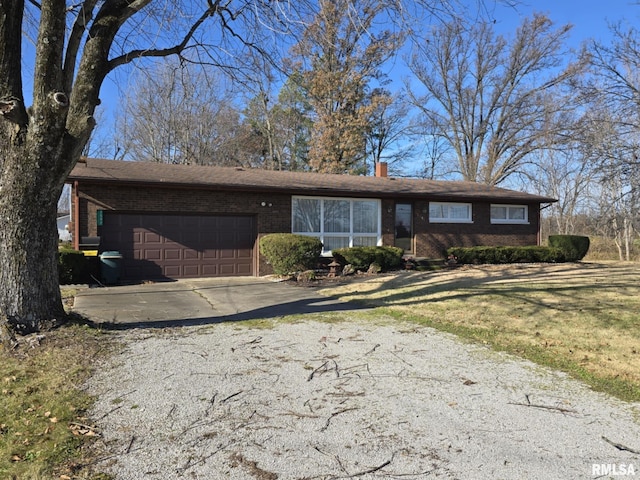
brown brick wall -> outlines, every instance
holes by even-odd
[[[529,205],[529,224],[490,224],[490,203],[475,203],[472,207],[472,217],[473,223],[429,223],[428,202],[416,202],[414,210],[414,229],[416,237],[415,255],[419,257],[436,258],[442,258],[446,249],[450,247],[491,246],[515,246],[538,245],[539,218],[537,205]]]

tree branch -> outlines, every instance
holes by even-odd
[[[162,49],[139,49],[133,50],[123,55],[116,57],[108,62],[108,71],[112,71],[119,66],[129,63],[134,60],[145,57],[164,57],[179,54],[185,50],[198,29],[207,19],[215,14],[219,11],[219,0],[214,3],[208,0],[209,7],[192,26],[186,34],[180,43],[168,48]]]
[[[3,50],[0,60],[0,99],[6,102],[19,102],[8,105],[3,105],[3,115],[8,119],[6,109],[10,108],[15,114],[18,108],[25,110],[18,117],[26,117],[26,111],[23,104],[21,55],[22,51],[21,46],[22,26],[24,6],[23,0],[14,2],[1,2],[0,7],[0,14],[3,18],[0,28],[0,39],[6,46]]]
[[[97,0],[86,0],[81,5],[70,34],[64,60],[63,73],[64,78],[63,81],[64,91],[70,92],[73,85],[75,66],[81,41],[87,26],[93,17],[93,13]]]
[[[40,21],[38,33],[38,40],[36,46],[36,54],[34,78],[34,110],[43,105],[49,92],[53,90],[57,91],[62,89],[62,77],[61,72],[64,44],[64,38],[59,34],[65,30],[65,18],[66,4],[65,0],[51,0],[44,3],[40,16]]]

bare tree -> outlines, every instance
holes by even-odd
[[[195,66],[187,69],[175,62],[165,62],[156,68],[142,72],[125,97],[123,111],[118,115],[117,128],[123,157],[135,160],[179,164],[226,165],[249,166],[259,161],[263,148],[250,150],[262,141],[248,126],[243,124],[240,110],[234,106],[232,90],[226,87],[224,79],[220,74]]]
[[[622,23],[609,26],[613,37],[608,44],[593,41],[589,46],[591,74],[581,86],[583,95],[588,102],[588,108],[581,135],[584,156],[596,167],[598,194],[594,202],[600,232],[613,240],[618,249],[620,259],[630,260],[631,245],[640,225],[640,106],[640,31],[634,27],[624,27]]]
[[[539,193],[560,200],[549,205],[546,215],[552,223],[549,233],[560,234],[584,234],[584,224],[576,222],[579,218],[589,213],[590,207],[589,197],[596,183],[593,165],[580,152],[577,147],[560,150],[550,150],[540,151],[534,160],[535,166],[525,175],[526,183]]]
[[[612,240],[618,248],[619,260],[630,260],[631,245],[640,225],[640,171],[636,153],[640,144],[640,130],[634,131],[630,126],[630,117],[617,110],[610,110],[610,105],[599,103],[598,97],[594,97],[590,110],[585,116],[584,127],[582,131],[581,144],[584,157],[593,167],[593,188],[594,194],[591,198],[597,233]]]
[[[620,24],[611,26],[612,38],[611,44],[606,46],[594,41],[590,47],[592,73],[590,80],[583,87],[584,96],[590,100],[590,111],[594,112],[591,118],[590,127],[587,131],[588,153],[594,161],[601,161],[603,173],[626,177],[628,187],[635,189],[640,187],[636,181],[640,167],[640,30],[633,27],[624,30]]]
[[[186,61],[226,65],[233,53],[248,47],[264,50],[270,44],[258,36],[270,27],[272,32],[284,31],[291,18],[304,18],[305,13],[292,10],[307,8],[307,3],[251,0],[166,3],[156,0],[85,0],[78,2],[59,0],[26,1],[22,0],[0,0],[0,144],[0,315],[0,328],[4,342],[16,331],[24,333],[35,331],[64,317],[57,275],[57,231],[55,224],[57,202],[68,174],[79,159],[96,123],[94,116],[102,84],[109,73],[136,60],[178,54]],[[33,77],[33,95],[25,96],[22,77],[29,74]],[[34,50],[23,48],[23,42],[34,40]],[[25,103],[31,96],[32,104],[28,109]]]
[[[409,105],[401,99],[399,95],[394,95],[384,89],[377,89],[372,92],[370,117],[368,121],[368,127],[365,135],[367,152],[373,169],[377,163],[384,162],[388,164],[391,172],[397,175],[406,175],[405,166],[405,161],[410,158],[413,153],[413,146],[407,142],[408,126],[408,115]]]
[[[575,105],[569,96],[572,91],[562,89],[582,71],[582,62],[566,62],[568,53],[563,46],[571,27],[566,25],[556,29],[548,18],[542,15],[536,15],[523,21],[511,40],[495,34],[493,23],[480,22],[469,26],[462,20],[456,19],[436,28],[416,46],[416,52],[410,62],[410,67],[426,94],[410,90],[412,101],[421,112],[422,123],[428,132],[437,132],[449,144],[454,152],[459,174],[466,180],[496,185],[521,169],[532,153],[554,146],[566,128],[566,115]]]

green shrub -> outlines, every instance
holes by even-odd
[[[354,268],[362,270],[367,270],[371,264],[376,263],[384,270],[390,270],[399,267],[402,263],[403,249],[397,247],[383,246],[370,246],[366,247],[355,247],[336,249],[332,250],[332,254],[337,261],[343,265],[351,264]]]
[[[68,284],[81,283],[85,280],[86,266],[86,260],[84,255],[82,252],[67,248],[59,249],[58,260],[58,264],[59,284]]]
[[[322,250],[322,244],[320,240],[316,238],[302,235],[288,234],[269,234],[260,238],[260,250],[267,260],[272,266],[275,274],[280,275],[287,275],[299,271],[312,269],[316,267]]]
[[[454,247],[447,249],[447,254],[448,258],[455,258],[457,263],[462,264],[496,264],[519,263],[558,263],[566,261],[565,253],[558,248],[539,246],[512,247],[508,246],[496,247],[491,247],[481,246],[479,247]]]
[[[589,250],[590,242],[590,237],[573,235],[552,235],[548,237],[550,247],[558,248],[563,251],[566,257],[566,261],[571,262],[575,262],[583,259]]]

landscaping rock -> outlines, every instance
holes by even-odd
[[[372,262],[367,271],[368,274],[377,274],[381,272],[382,270],[381,266],[378,263],[374,262]]]
[[[355,268],[351,264],[347,264],[343,269],[342,275],[345,276],[349,276],[355,274],[356,272]]]
[[[317,276],[314,270],[305,270],[307,271],[299,272],[297,275],[296,280],[299,282],[310,282],[316,280]]]

